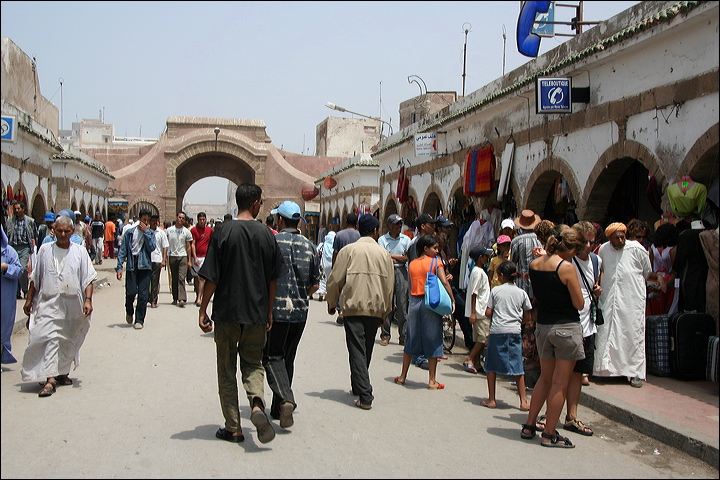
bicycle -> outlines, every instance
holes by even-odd
[[[451,349],[454,347],[456,339],[455,320],[452,314],[442,316],[443,343],[443,348],[446,353],[451,353]]]

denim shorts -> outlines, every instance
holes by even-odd
[[[548,325],[544,324],[537,324],[535,332],[536,342],[539,358],[543,360],[559,359],[564,360],[575,361],[584,359],[585,355],[583,346],[582,327],[580,322],[572,322],[572,323]]]

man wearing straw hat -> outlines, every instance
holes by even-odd
[[[542,246],[533,229],[540,223],[541,218],[531,210],[525,209],[514,221],[519,234],[511,240],[510,251],[510,260],[517,265],[519,276],[515,284],[525,291],[530,299],[533,307],[530,313],[531,317],[530,321],[522,325],[522,334],[523,356],[526,362],[525,370],[539,369],[539,359],[535,339],[535,324],[537,317],[536,303],[529,277],[529,264],[535,258],[532,252],[534,248]],[[528,381],[530,387],[534,382]]]

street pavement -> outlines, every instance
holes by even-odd
[[[326,311],[326,304],[311,300],[309,320],[298,353],[293,384],[297,403],[294,426],[284,430],[273,420],[277,436],[270,444],[259,444],[243,391],[239,397],[245,442],[236,445],[214,438],[215,431],[224,424],[217,393],[213,334],[203,334],[198,326],[198,310],[193,304],[192,286],[188,286],[188,307],[172,306],[165,272],[161,276],[162,283],[158,309],[149,309],[144,330],[135,330],[124,321],[124,283],[114,277],[115,260],[106,260],[98,269],[99,279],[111,283],[95,287],[92,325],[81,352],[81,365],[69,375],[75,385],[62,387],[50,398],[38,398],[39,383],[21,381],[20,364],[4,365],[1,380],[1,478],[408,478],[486,477],[561,478],[718,478],[718,470],[707,463],[580,405],[579,416],[597,432],[591,438],[565,432],[578,447],[572,450],[541,448],[539,436],[530,441],[520,439],[520,426],[526,418],[509,378],[498,378],[498,408],[492,410],[479,405],[488,392],[485,376],[466,373],[461,365],[467,351],[460,345],[438,366],[438,381],[447,385],[444,390],[427,390],[427,372],[412,365],[405,387],[392,383],[401,370],[402,352],[394,330],[390,346],[381,347],[377,339],[370,369],[375,398],[371,411],[356,408],[350,389],[348,359],[343,329]],[[22,327],[13,336],[13,352],[20,362],[29,336]],[[18,324],[24,320],[19,300]],[[272,394],[266,386],[265,397],[268,404]]]

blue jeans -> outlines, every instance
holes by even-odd
[[[135,314],[135,323],[144,324],[144,320],[146,315],[147,305],[150,293],[150,288],[152,272],[151,270],[126,271],[126,300],[125,305],[127,314],[131,315]],[[137,304],[133,312],[133,305],[137,295]]]

